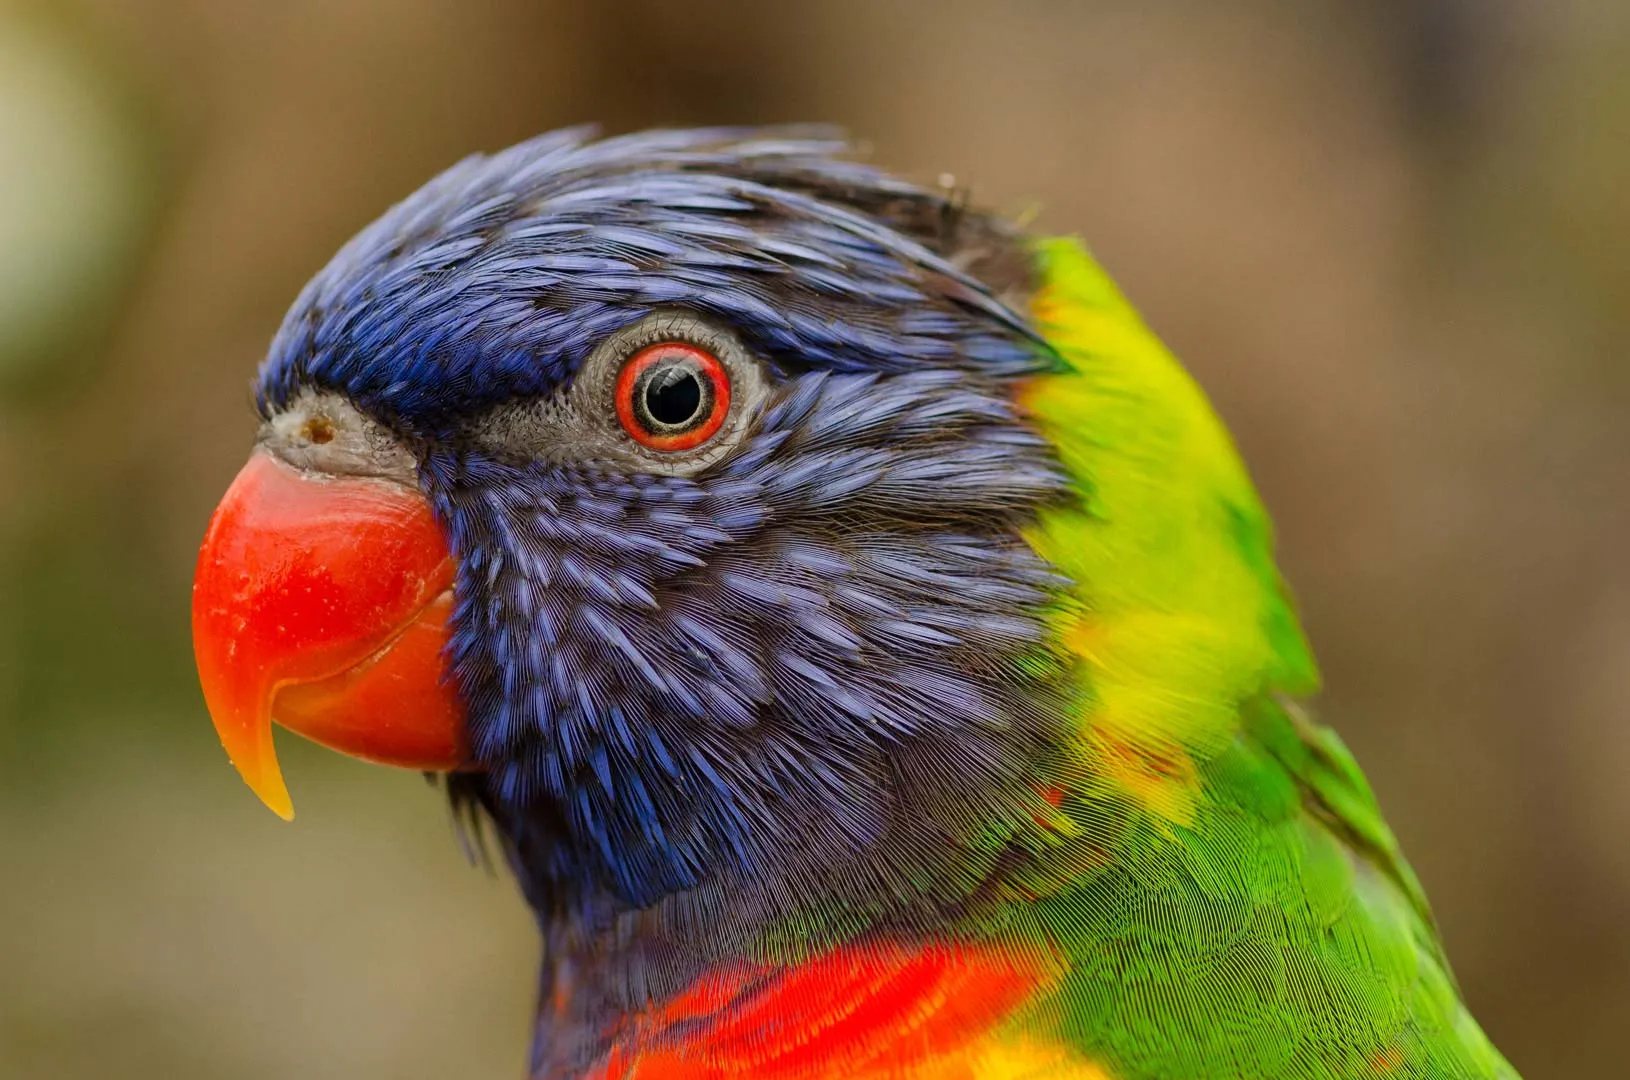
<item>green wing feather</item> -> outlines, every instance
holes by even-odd
[[[1043,515],[1028,537],[1035,549],[1079,584],[1052,614],[1058,657],[1073,671],[1075,740],[1057,778],[1058,811],[1039,837],[1031,878],[998,916],[1044,938],[1062,969],[1047,1009],[1065,1040],[1113,1076],[1134,1080],[1366,1077],[1515,1077],[1460,1002],[1423,895],[1353,758],[1335,735],[1306,718],[1290,701],[1317,689],[1317,670],[1272,557],[1272,528],[1227,433],[1198,388],[1076,241],[1040,242],[1041,283],[1032,315],[1062,363],[1027,386],[1021,402],[1058,450],[1078,498]]]

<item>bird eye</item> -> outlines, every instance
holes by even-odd
[[[685,342],[663,342],[640,349],[625,362],[615,384],[615,408],[622,427],[638,444],[654,450],[669,452],[688,450],[700,446],[720,430],[729,411],[731,396],[730,377],[721,362],[707,351]]]

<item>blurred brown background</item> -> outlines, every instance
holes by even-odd
[[[559,125],[836,120],[870,141],[878,159],[924,179],[949,170],[984,202],[1085,236],[1210,390],[1237,434],[1281,526],[1281,550],[1327,670],[1322,710],[1356,748],[1436,903],[1467,997],[1528,1080],[1623,1076],[1630,1009],[1630,195],[1630,5],[1618,0],[1095,0],[604,3],[431,0],[103,0],[43,5],[0,1],[0,1077],[342,1078],[519,1076],[535,959],[529,920],[507,881],[464,866],[437,796],[417,779],[283,741],[299,820],[281,824],[234,777],[196,693],[186,626],[191,561],[208,512],[244,457],[252,429],[245,385],[287,302],[345,237],[451,160]]]

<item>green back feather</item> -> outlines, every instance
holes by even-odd
[[[1042,938],[1060,962],[1061,978],[1044,1011],[1082,1054],[1124,1080],[1352,1077],[1515,1077],[1461,1005],[1420,889],[1353,758],[1335,735],[1304,717],[1289,700],[1317,689],[1318,673],[1272,558],[1272,528],[1228,435],[1198,388],[1077,242],[1060,238],[1039,243],[1041,284],[1032,315],[1062,364],[1028,385],[1020,401],[1055,445],[1078,498],[1043,515],[1028,537],[1036,550],[1079,584],[1052,614],[1058,656],[1075,672],[1074,743],[1059,770],[1059,810],[1036,841],[1035,871],[999,917]]]

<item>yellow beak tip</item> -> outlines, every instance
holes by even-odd
[[[237,769],[241,778],[260,799],[268,809],[285,821],[293,821],[294,811],[291,798],[280,772],[274,765],[270,770],[257,771],[258,775],[252,775],[241,767]]]
[[[266,806],[284,821],[293,821],[294,812],[290,796],[279,776],[271,783],[260,785],[250,785]]]

